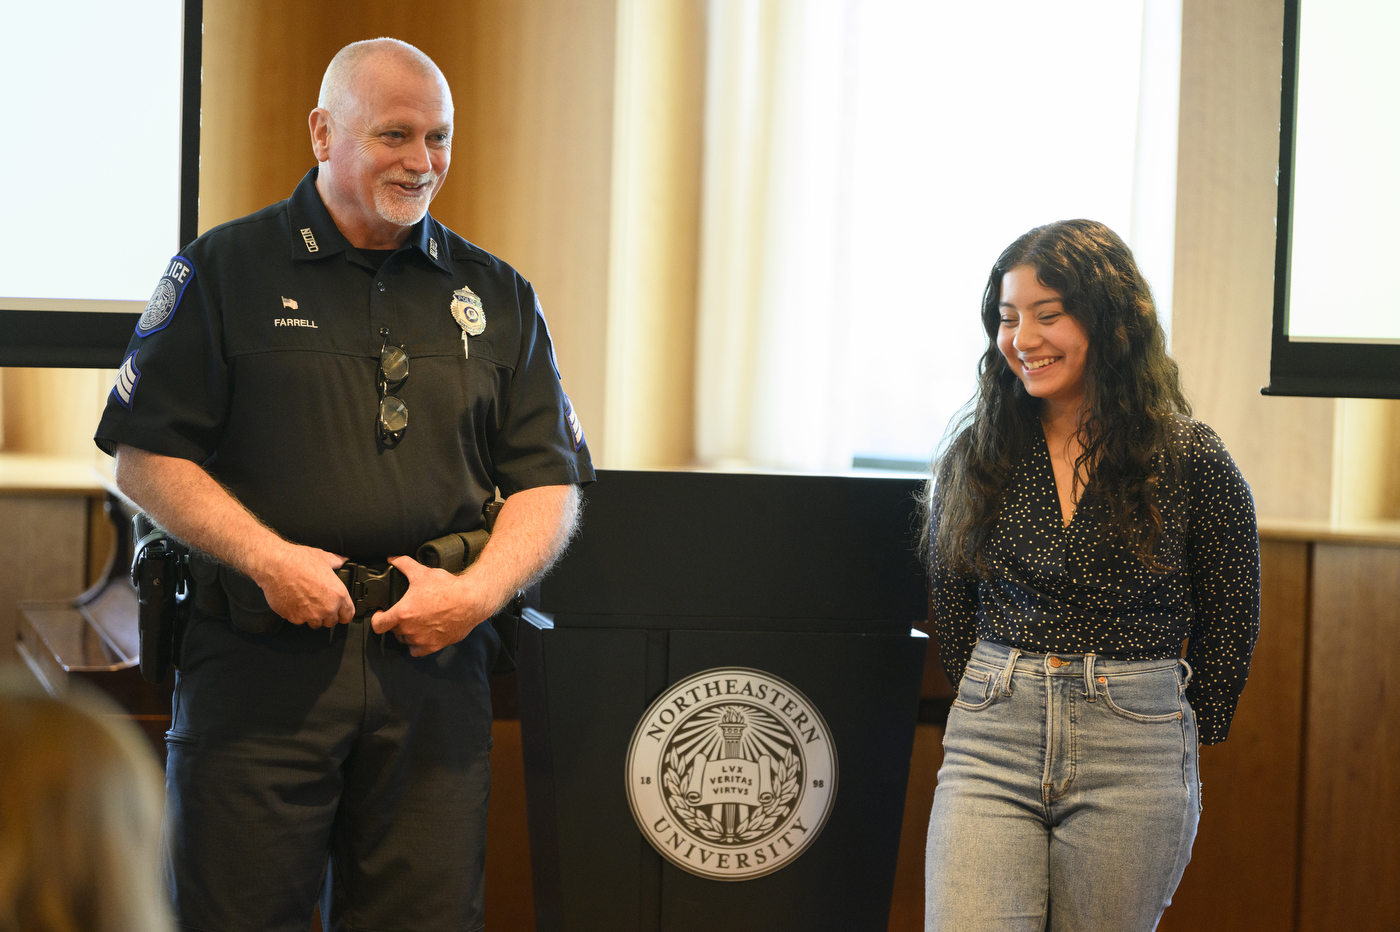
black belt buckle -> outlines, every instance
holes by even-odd
[[[396,591],[395,569],[391,566],[377,570],[365,565],[346,562],[335,572],[346,587],[354,605],[355,617],[364,617],[375,611],[388,610],[403,593]]]

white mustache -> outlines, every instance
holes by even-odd
[[[431,171],[423,175],[406,174],[383,177],[383,181],[388,184],[400,184],[409,186],[430,185],[437,179],[437,175],[435,171]]]

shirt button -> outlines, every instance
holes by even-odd
[[[378,289],[381,293],[385,291],[385,284],[381,281],[377,283]]]

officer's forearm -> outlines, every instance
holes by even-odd
[[[489,614],[503,607],[519,589],[527,588],[546,571],[567,544],[577,524],[579,512],[579,491],[575,485],[537,487],[521,491],[508,497],[496,519],[491,539],[465,577],[475,598],[481,601]]]
[[[265,575],[264,567],[276,562],[278,554],[289,544],[264,525],[198,464],[186,460],[152,453],[121,444],[117,450],[115,473],[118,487],[159,524],[177,538],[258,581]]]

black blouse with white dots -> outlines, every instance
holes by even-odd
[[[1180,481],[1164,475],[1160,493],[1166,531],[1156,550],[1157,562],[1172,568],[1170,572],[1149,571],[1108,526],[1108,503],[1090,490],[1082,494],[1070,525],[1064,526],[1048,449],[1044,442],[1033,444],[1013,474],[996,524],[984,547],[991,579],[955,575],[936,559],[932,576],[932,607],[943,663],[956,688],[978,638],[1036,653],[1090,653],[1117,660],[1154,660],[1179,656],[1183,640],[1190,639],[1186,657],[1194,673],[1186,694],[1195,713],[1201,742],[1210,745],[1224,740],[1247,677],[1259,622],[1259,544],[1251,491],[1217,435],[1204,424],[1178,416],[1173,440],[1181,465]],[[935,523],[940,513],[940,490],[935,489],[932,512]]]

